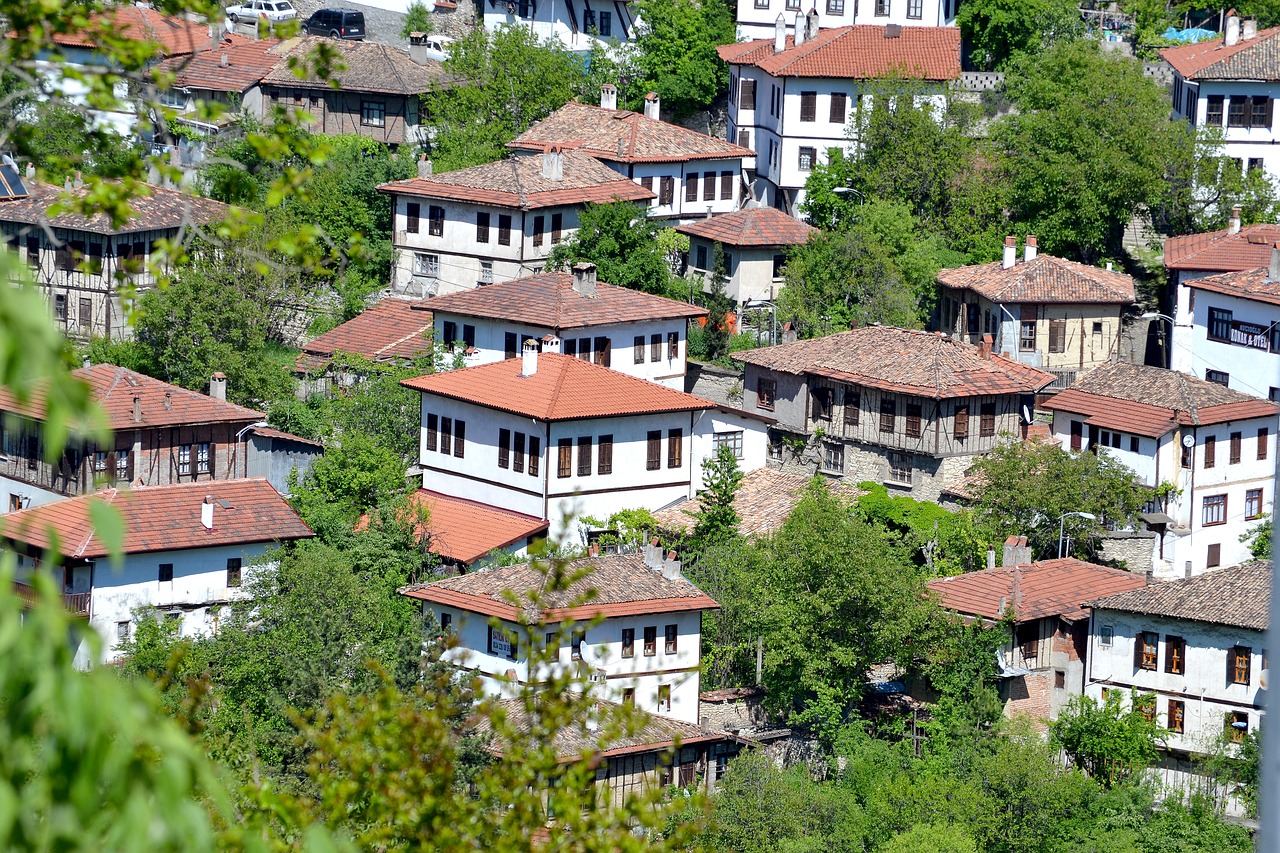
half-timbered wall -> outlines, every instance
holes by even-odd
[[[264,113],[269,114],[277,106],[291,113],[307,113],[315,119],[310,128],[315,132],[330,134],[358,134],[389,145],[397,145],[414,141],[411,136],[420,123],[420,103],[418,94],[409,95],[359,92],[342,90],[269,88],[264,95]]]

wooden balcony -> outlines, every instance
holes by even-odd
[[[63,603],[67,610],[74,615],[88,618],[90,614],[92,592],[82,593],[64,593],[62,597]],[[33,606],[37,597],[35,590],[26,583],[14,582],[14,590],[22,600],[25,608]]]

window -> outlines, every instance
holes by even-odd
[[[993,402],[980,404],[980,437],[990,437],[995,435],[996,419],[996,404]]]
[[[558,440],[557,445],[558,457],[557,474],[558,478],[567,478],[571,476],[572,468],[572,439],[566,438]]]
[[[788,11],[799,11],[801,8],[801,0],[785,0],[785,6]]]
[[[488,243],[490,238],[490,214],[487,212],[477,212],[477,234],[476,238],[478,243]]]
[[[592,437],[579,437],[577,441],[578,455],[577,476],[582,477],[587,477],[592,473],[593,455],[593,441]]]
[[[446,456],[452,453],[453,422],[451,418],[442,416],[440,419],[440,452]]]
[[[756,80],[745,79],[741,81],[739,92],[739,110],[755,110],[756,86]]]
[[[443,231],[445,212],[443,207],[432,204],[429,208],[429,223],[428,232],[430,236],[443,236]]]
[[[633,628],[624,628],[621,633],[621,657],[626,658],[632,658],[634,655],[634,646],[635,632]]]
[[[908,403],[906,406],[906,435],[909,437],[920,437],[921,433],[921,418],[922,410],[919,404]]]
[[[598,32],[600,36],[606,38],[611,37],[612,33],[612,28],[611,13],[607,11],[601,11],[599,14],[599,25]]]
[[[692,202],[697,201],[699,185],[698,184],[699,178],[698,173],[694,172],[686,176],[685,189],[685,198],[686,202]]]
[[[757,378],[757,397],[756,404],[757,408],[773,411],[775,407],[776,393],[776,381],[771,379]]]
[[[671,696],[671,685],[659,685],[658,692],[658,710],[664,712],[670,712],[672,707]]]
[[[1020,324],[1019,350],[1025,352],[1035,351],[1036,325],[1035,321],[1022,320]]]
[[[1249,101],[1251,100],[1246,96],[1233,96],[1229,98],[1228,107],[1228,127],[1247,127],[1248,123]]]
[[[674,624],[669,624],[664,627],[664,653],[669,654],[676,654],[678,645],[678,626]]]
[[[658,470],[660,467],[660,459],[662,434],[660,430],[647,431],[647,453],[646,470]]]
[[[636,688],[624,688],[622,694],[622,704],[627,705],[634,706],[635,702]]]
[[[817,93],[813,91],[800,92],[800,122],[812,122],[816,121],[816,113]]]
[[[896,423],[896,403],[894,399],[890,398],[882,398],[880,405],[880,420],[879,431],[883,433],[891,433],[895,431]]]
[[[1110,625],[1102,625],[1100,628],[1099,639],[1100,645],[1104,647],[1112,647],[1114,640],[1114,627]]]
[[[1229,386],[1229,373],[1217,370],[1206,370],[1205,379],[1206,381],[1224,386]]]
[[[846,386],[845,399],[845,422],[846,428],[850,426],[858,426],[860,422],[861,398],[860,390]]]
[[[908,0],[907,7],[907,18],[917,20],[922,19],[922,0]]]
[[[668,434],[667,457],[667,468],[679,468],[682,463],[683,436],[682,429],[669,429]]]
[[[969,408],[968,404],[957,404],[954,411],[954,419],[953,434],[955,439],[960,440],[966,440],[969,433]]]
[[[876,0],[875,5],[875,16],[881,17],[890,16],[890,0]]]
[[[1231,432],[1229,438],[1229,464],[1237,464],[1241,461],[1242,449],[1242,432]]]
[[[842,15],[844,12],[844,0],[827,0],[826,9],[827,7],[827,13],[833,15]]]
[[[734,176],[732,171],[720,171],[720,200],[731,200],[734,196]]]
[[[160,563],[158,569],[158,582],[173,582],[174,570],[173,572],[174,567],[172,563]]]
[[[611,338],[607,337],[596,337],[594,340],[594,363],[600,366],[607,367],[611,367]]]
[[[1227,497],[1224,493],[1223,495],[1204,496],[1202,506],[1202,525],[1207,526],[1225,523],[1226,519]]]
[[[128,643],[131,638],[131,621],[120,621],[116,623],[116,638],[118,644]]]
[[[1173,674],[1185,674],[1186,643],[1182,638],[1168,634],[1165,640],[1165,672]]]
[[[1129,442],[1129,451],[1132,453],[1138,453],[1140,450],[1140,439],[1136,436],[1131,436]]]
[[[1136,668],[1153,671],[1157,670],[1159,636],[1156,632],[1144,631],[1139,633],[1135,636],[1134,655],[1134,664]]]
[[[543,243],[545,224],[545,217],[540,215],[534,217],[532,241],[532,246],[541,246]]]
[[[847,106],[847,98],[846,94],[842,92],[832,93],[830,97],[829,122],[842,125],[845,123]]]
[[[643,655],[647,657],[656,655],[656,626],[648,626],[643,629]]]
[[[1066,342],[1066,319],[1051,319],[1049,323],[1049,353],[1061,353],[1065,352]]]
[[[480,272],[478,280],[478,285],[484,285],[493,283],[494,279],[493,270],[493,262],[488,260],[482,260],[480,263]]]
[[[515,660],[517,652],[517,645],[507,633],[506,631],[499,627],[488,626],[488,650],[490,654]]]
[[[191,474],[191,445],[180,445],[177,450],[178,472],[179,476],[187,476]]]
[[[823,444],[823,470],[830,473],[843,474],[844,470],[844,448],[842,444],[831,442]]]
[[[905,485],[912,485],[912,465],[909,457],[899,453],[889,453],[888,458],[889,469],[888,476],[890,482]]]
[[[540,470],[540,439],[535,436],[529,436],[528,443],[528,475],[538,477]]]
[[[810,394],[811,398],[811,412],[812,420],[830,421],[832,416],[833,390],[829,388],[819,387],[813,387]]]
[[[1221,127],[1223,123],[1224,109],[1224,96],[1220,95],[1211,95],[1207,97],[1206,120],[1206,125]]]
[[[668,206],[672,204],[674,199],[674,177],[670,176],[662,176],[659,181],[659,197],[658,202],[660,206]]]
[[[1251,173],[1257,171],[1261,171],[1264,167],[1264,158],[1248,158],[1247,170]]]
[[[562,241],[563,227],[563,213],[555,213],[551,215],[551,244],[557,244]]]
[[[650,358],[651,362],[657,362],[661,360],[662,344],[662,338],[661,334],[653,334],[650,339]]]
[[[196,444],[196,473],[201,474],[209,474],[211,471],[211,447],[210,443],[204,442]]]
[[[1230,342],[1232,329],[1233,311],[1210,307],[1208,313],[1208,339],[1225,342]]]
[[[715,433],[713,437],[715,449],[718,451],[721,447],[729,447],[736,459],[743,459],[743,431],[739,431]]]
[[[1214,568],[1220,566],[1221,562],[1221,544],[1214,543],[1207,546],[1206,553],[1206,568]]]
[[[703,201],[714,200],[716,196],[716,172],[705,172],[703,175],[703,197]]]
[[[669,332],[667,335],[667,358],[670,360],[675,360],[679,358],[679,332]]]
[[[130,480],[130,472],[129,468],[130,452],[128,449],[118,449],[116,452],[115,465],[115,478],[117,481],[126,482]]]
[[[1056,670],[1054,674],[1055,679],[1055,683],[1054,685],[1056,689],[1065,689],[1066,685],[1065,676],[1065,672],[1061,670]]]
[[[415,253],[414,258],[414,274],[434,278],[439,276],[439,256],[433,254]]]
[[[805,147],[803,146],[799,148],[798,163],[799,170],[804,171],[808,171],[813,168],[816,156],[816,149],[812,147]]]
[[[442,632],[448,632],[451,628],[452,618],[452,614],[446,612],[442,612],[439,617],[439,624]]]
[[[633,337],[633,362],[638,365],[645,363],[645,339],[643,335]]]
[[[226,565],[226,570],[227,586],[233,588],[237,588],[241,586],[242,578],[242,562],[241,558],[228,558]]]
[[[436,451],[438,447],[439,420],[438,415],[432,414],[427,414],[426,444],[426,449],[432,452]]]
[[[1241,711],[1232,711],[1227,715],[1225,729],[1227,739],[1233,743],[1243,743],[1248,733],[1249,725],[1249,720],[1247,712]]]
[[[1265,427],[1257,429],[1257,443],[1256,456],[1258,460],[1266,460],[1268,455],[1269,429]]]
[[[1169,700],[1168,705],[1166,725],[1168,730],[1175,733],[1183,733],[1185,724],[1185,705],[1183,701],[1177,700]]]
[[[772,256],[772,278],[779,279],[783,277],[784,270],[786,263],[786,256],[783,254],[776,254]]]
[[[108,466],[108,453],[104,451],[95,451],[93,454],[93,470],[95,474],[106,474]]]
[[[366,126],[385,127],[386,121],[386,102],[376,101],[362,100],[361,105],[361,123]]]
[[[67,319],[67,296],[59,294],[54,297],[54,309],[55,319],[60,322],[66,323]]]
[[[579,661],[582,660],[582,646],[584,638],[583,632],[575,631],[571,637],[571,660]]]
[[[1216,461],[1216,436],[1207,436],[1204,441],[1203,458],[1203,467],[1207,469],[1215,467]]]
[[[86,328],[90,327],[92,320],[92,300],[89,298],[79,298],[79,307],[78,318],[80,326]]]
[[[1263,488],[1251,489],[1245,492],[1245,516],[1246,520],[1254,520],[1260,518],[1263,512]]]
[[[1250,119],[1249,126],[1255,128],[1270,128],[1272,123],[1272,99],[1265,96],[1254,96],[1251,100]]]
[[[1247,646],[1236,646],[1228,650],[1227,657],[1228,669],[1227,676],[1230,684],[1250,685],[1250,676],[1252,649]]]
[[[511,431],[508,429],[500,429],[498,443],[498,466],[504,469],[508,468],[510,464],[510,447]]]
[[[750,130],[739,130],[738,137],[738,145],[745,148],[750,148]]]
[[[419,234],[421,205],[413,201],[406,204],[406,229],[408,233]]]
[[[597,473],[601,475],[607,475],[612,473],[613,439],[612,434],[607,434],[599,437],[598,442],[598,460]]]
[[[453,455],[458,458],[464,458],[465,454],[465,421],[461,420],[455,420],[454,425],[454,436]]]

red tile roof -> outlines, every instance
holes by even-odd
[[[1257,224],[1242,227],[1238,233],[1232,234],[1227,230],[1171,237],[1164,242],[1164,264],[1169,270],[1203,270],[1213,272],[1229,272],[1250,270],[1269,265],[1273,246],[1280,241],[1280,224]]]
[[[560,421],[717,408],[714,402],[624,374],[571,356],[545,352],[539,354],[536,373],[531,376],[521,376],[523,358],[519,357],[489,364],[432,374],[405,380],[401,384],[413,389],[545,421]]]
[[[736,360],[768,369],[798,375],[808,373],[893,392],[939,399],[982,395],[1031,393],[1042,389],[1054,381],[1050,374],[994,354],[984,358],[978,347],[940,334],[873,325],[819,338],[797,341],[734,354]]]
[[[544,533],[550,524],[545,520],[497,507],[420,488],[409,497],[413,506],[425,506],[429,511],[429,518],[425,525],[419,525],[414,529],[417,536],[428,534],[431,551],[446,559],[469,565],[481,559],[493,551]]]
[[[548,568],[544,562],[493,568],[423,584],[404,587],[399,591],[406,596],[512,621],[522,613],[532,618],[542,617],[551,621],[591,619],[600,616],[604,617],[698,611],[719,608],[718,604],[683,576],[671,580],[647,566],[641,553],[590,556],[570,561],[563,567],[566,577],[582,576],[571,582],[565,591],[544,593]],[[541,613],[529,603],[528,594],[535,591],[542,593]]]
[[[264,477],[123,489],[110,488],[93,495],[84,495],[0,516],[0,530],[5,538],[45,551],[56,545],[59,553],[68,558],[98,559],[109,556],[109,549],[99,538],[90,514],[91,504],[108,504],[120,512],[124,523],[123,552],[130,554],[302,539],[315,535]],[[201,522],[201,504],[211,495],[215,504],[212,529],[206,529]]]
[[[426,178],[416,178],[388,183],[377,187],[381,192],[459,201],[525,210],[617,201],[637,201],[653,199],[655,195],[587,154],[573,150],[561,152],[563,160],[563,180],[551,181],[542,174],[543,155],[516,155],[500,161],[437,174]]]
[[[551,145],[580,150],[607,162],[636,163],[680,162],[711,159],[732,159],[755,156],[754,151],[715,137],[626,110],[611,110],[572,101],[532,126],[507,145],[511,148],[541,152]]]
[[[1269,628],[1272,564],[1270,560],[1260,560],[1232,567],[1213,570],[1194,577],[1159,582],[1140,589],[1114,594],[1102,591],[1088,603],[1095,608],[1145,614],[1265,631]]]
[[[92,399],[104,409],[108,427],[115,431],[128,429],[212,423],[250,423],[264,419],[263,413],[197,393],[127,369],[106,364],[99,364],[73,371],[75,377],[90,385]],[[0,388],[0,410],[42,419],[45,411],[37,390],[33,403],[23,406],[8,389]],[[140,400],[140,420],[134,420],[134,397]]]
[[[1131,276],[1039,253],[1029,262],[1021,261],[1006,269],[998,262],[941,270],[936,279],[946,288],[971,290],[995,302],[1008,303],[1130,304],[1135,301],[1134,282]]]
[[[290,38],[272,49],[279,61],[263,77],[263,83],[296,89],[304,88],[403,95],[417,95],[449,80],[442,63],[433,59],[420,64],[411,59],[407,50],[378,42],[347,40],[304,35]],[[319,46],[337,54],[328,79],[318,73],[324,64],[315,62],[313,56]]]
[[[1257,269],[1223,273],[1196,279],[1185,284],[1189,287],[1272,304],[1280,304],[1280,280],[1271,280],[1268,266]]]
[[[1240,39],[1235,45],[1227,46],[1224,38],[1166,48],[1160,51],[1160,55],[1184,78],[1195,80],[1251,80],[1280,81],[1280,26],[1261,30],[1251,39]]]
[[[337,352],[359,355],[374,361],[409,360],[431,353],[431,345],[428,340],[432,329],[433,315],[425,303],[388,297],[346,322],[304,344],[295,366],[298,371],[323,369]]]
[[[796,48],[793,36],[787,36],[785,51],[774,53],[774,38],[735,43],[717,48],[720,58],[732,65],[753,65],[775,77],[808,77],[864,80],[881,78],[897,74],[908,78],[941,81],[955,79],[960,75],[961,34],[957,27],[902,26],[897,29],[899,36],[890,37],[885,26],[859,25],[820,30],[815,37]]]
[[[217,44],[210,49],[203,49],[195,54],[169,58],[158,64],[153,72],[174,73],[174,86],[219,92],[242,93],[258,83],[281,59],[270,50],[280,42],[273,38],[255,39],[229,33]],[[225,66],[222,62],[224,56],[227,61]]]
[[[1070,619],[1081,618],[1081,603],[1098,596],[1125,592],[1146,586],[1145,576],[1068,558],[1035,562],[1015,567],[1000,567],[929,581],[927,585],[943,607],[965,615],[999,621],[1011,607],[1016,621],[1023,622],[1053,616],[1062,616]]]
[[[706,310],[696,305],[601,282],[597,282],[595,296],[584,296],[573,289],[574,274],[567,272],[551,272],[487,285],[475,289],[433,298],[429,303],[435,313],[524,322],[549,327],[556,331],[611,324],[706,316]]]
[[[164,15],[150,8],[129,4],[117,6],[104,13],[93,16],[90,28],[84,31],[54,34],[49,37],[57,44],[69,47],[96,47],[95,30],[104,30],[117,37],[155,44],[159,52],[166,56],[190,53],[209,46],[212,41],[208,23],[186,19],[181,16]],[[9,33],[9,37],[15,37],[15,33]]]
[[[777,247],[802,244],[820,231],[772,207],[752,207],[733,212],[696,220],[676,227],[678,232],[732,246]]]
[[[69,211],[50,217],[49,207],[67,196],[74,200],[85,198],[91,189],[88,185],[67,190],[32,179],[23,179],[30,194],[23,198],[0,202],[0,221],[69,229],[103,235],[114,235],[157,230],[176,229],[187,224],[203,225],[224,220],[234,208],[214,200],[196,196],[186,192],[148,185],[141,187],[145,195],[134,196],[128,203],[133,215],[117,229],[107,214],[99,213],[89,217]]]

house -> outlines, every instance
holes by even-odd
[[[709,292],[717,246],[722,254],[722,271],[726,278],[726,293],[739,306],[754,302],[775,300],[783,285],[783,269],[792,248],[806,243],[818,230],[773,208],[753,205],[738,211],[700,219],[677,226],[675,230],[689,236],[688,275],[703,277],[704,289]]]
[[[1256,22],[1228,15],[1223,38],[1162,49],[1160,54],[1174,70],[1172,90],[1173,119],[1185,121],[1194,128],[1221,128],[1223,135],[1223,156],[1229,160],[1228,166],[1241,170],[1264,170],[1273,181],[1280,176],[1280,159],[1273,150],[1277,137],[1274,129],[1273,102],[1280,93],[1280,27],[1258,30]]]
[[[1228,226],[1225,230],[1167,237],[1164,244],[1164,265],[1170,274],[1171,283],[1176,287],[1188,281],[1220,273],[1246,271],[1269,265],[1273,248],[1280,239],[1280,225],[1267,223],[1241,226],[1241,207],[1233,207]]]
[[[656,195],[649,203],[648,213],[651,217],[687,221],[693,218],[737,210],[744,195],[743,162],[754,158],[755,151],[659,119],[660,101],[656,93],[648,93],[643,114],[617,108],[617,88],[605,83],[599,107],[572,101],[537,123],[508,144],[513,149],[529,152],[542,152],[553,146],[585,152]]]
[[[1240,537],[1270,515],[1275,468],[1276,436],[1280,405],[1181,373],[1149,366],[1118,363],[1098,367],[1043,405],[1053,413],[1053,434],[1074,453],[1087,450],[1103,453],[1134,471],[1140,483],[1163,492],[1144,519],[1157,535],[1152,573],[1158,577],[1189,576],[1247,559],[1250,551]]]
[[[144,292],[156,286],[156,278],[147,267],[158,241],[173,241],[186,231],[219,223],[233,210],[225,204],[176,190],[148,185],[129,201],[132,215],[118,227],[105,212],[87,217],[68,209],[52,215],[49,208],[64,198],[73,204],[86,196],[90,189],[80,185],[61,188],[36,180],[30,167],[21,187],[0,197],[0,230],[7,245],[30,265],[35,282],[49,303],[55,324],[69,337],[85,340],[95,336],[117,341],[133,335],[120,294],[121,286]]]
[[[730,66],[728,138],[758,153],[754,161],[745,163],[756,200],[794,215],[803,203],[805,182],[815,165],[854,151],[847,123],[860,106],[867,81],[898,76],[937,87],[960,76],[960,31],[955,27],[854,25],[819,30],[815,15],[791,36],[785,33],[784,20],[779,16],[774,37],[717,47],[720,57]],[[925,92],[920,98],[942,98]]]
[[[1162,748],[1166,781],[1188,786],[1201,781],[1193,760],[1215,752],[1224,741],[1230,753],[1248,734],[1257,731],[1264,717],[1263,700],[1268,668],[1266,647],[1272,579],[1271,561],[1254,561],[1191,578],[1167,581],[1122,593],[1096,596],[1086,603],[1092,608],[1088,655],[1088,695],[1099,701],[1115,690],[1125,698],[1136,690],[1145,713],[1164,728]],[[1229,811],[1237,811],[1239,804],[1228,801]]]
[[[541,272],[554,246],[577,232],[579,214],[587,203],[649,200],[655,195],[584,152],[553,149],[541,154],[514,156],[504,160],[434,175],[427,160],[420,161],[419,177],[381,185],[378,190],[392,196],[396,258],[392,272],[392,291],[407,296],[437,296]]]
[[[639,507],[653,510],[694,495],[701,486],[701,462],[721,441],[753,448],[766,440],[761,422],[701,398],[560,353],[558,338],[545,338],[540,353],[533,341],[526,341],[521,357],[404,380],[403,385],[422,393],[421,463],[424,489],[467,498],[551,522],[551,535],[557,542],[569,533],[580,536],[619,510]]]
[[[813,480],[813,476],[766,467],[758,467],[743,476],[734,494],[733,508],[738,518],[738,533],[744,537],[765,536],[778,531],[790,516]],[[693,531],[702,503],[697,496],[652,513],[663,533],[687,534]],[[829,486],[835,494],[853,501],[864,493],[853,485],[843,482],[832,482]]]
[[[466,348],[468,364],[485,364],[518,357],[526,340],[538,342],[549,335],[560,339],[563,353],[683,391],[686,380],[688,321],[706,316],[706,310],[698,306],[598,281],[595,264],[580,263],[571,272],[549,272],[488,285],[482,288],[441,296],[429,301],[435,320],[435,336],[450,351],[459,343]]]
[[[934,501],[950,483],[958,482],[975,460],[1012,435],[1021,435],[1036,394],[1052,382],[1051,374],[992,353],[988,341],[977,347],[943,335],[875,325],[814,339],[801,340],[733,355],[744,364],[745,411],[769,414],[777,418],[770,445],[771,466],[824,474],[856,482],[870,480],[907,490],[915,497]]]
[[[102,638],[106,661],[115,660],[132,634],[138,608],[149,607],[178,622],[180,636],[212,634],[235,603],[247,600],[241,587],[276,545],[314,536],[312,532],[265,478],[211,482],[191,482],[129,489],[113,487],[51,504],[11,513],[0,519],[0,534],[5,546],[18,554],[18,581],[28,580],[35,572],[55,572],[63,584],[65,602],[75,612],[85,617]],[[94,519],[95,506],[108,506],[118,512],[123,525],[120,565],[113,565],[111,547],[99,533]],[[87,646],[78,651],[81,665],[92,664]]]
[[[312,117],[310,127],[314,132],[329,134],[355,133],[389,145],[420,145],[427,141],[420,105],[420,94],[448,82],[442,63],[426,56],[423,48],[412,52],[378,42],[335,39],[316,36],[297,36],[271,49],[278,57],[273,69],[262,78],[262,118],[269,117],[276,108]],[[338,53],[329,79],[321,76],[318,64],[307,59],[319,46]]]
[[[643,552],[595,555],[570,561],[563,569],[571,581],[563,591],[543,592],[549,567],[533,562],[495,568],[403,588],[400,593],[422,601],[424,614],[431,612],[442,628],[455,634],[459,643],[443,655],[447,661],[479,675],[483,694],[506,696],[520,685],[537,684],[548,676],[529,667],[530,643],[543,643],[542,631],[562,625],[593,622],[563,633],[557,664],[578,668],[604,699],[632,705],[648,713],[694,724],[698,721],[702,613],[719,605],[682,575],[679,562],[665,557],[657,546],[646,546]],[[536,591],[541,595],[536,604],[528,596]]]
[[[1140,589],[1147,585],[1145,576],[1069,558],[1031,562],[1025,537],[1008,537],[1001,566],[927,582],[929,591],[941,607],[989,627],[1012,619],[1012,636],[998,651],[1000,690],[1005,715],[1027,714],[1041,727],[1055,719],[1071,698],[1085,693],[1089,642],[1089,609],[1081,605],[1088,599]]]
[[[300,377],[302,396],[327,392],[333,384],[346,385],[356,382],[357,376],[343,368],[335,372],[333,362],[342,355],[357,356],[378,364],[403,364],[431,356],[433,349],[432,339],[433,315],[424,302],[389,297],[371,306],[355,317],[303,344],[295,363],[294,373]]]
[[[1182,280],[1177,286],[1177,303],[1174,319],[1171,366],[1176,370],[1256,396],[1280,401],[1280,241],[1267,252],[1268,264],[1259,267]]]
[[[1043,369],[1055,377],[1054,391],[1069,386],[1079,374],[1118,358],[1124,311],[1135,303],[1134,281],[1129,275],[1038,253],[1036,236],[1027,235],[1023,259],[1018,261],[1015,237],[1006,237],[1002,261],[942,270],[936,276],[940,287],[939,329],[973,343],[980,343],[985,335],[994,335],[994,349],[1009,359]]]
[[[813,3],[805,10],[800,0],[737,0],[736,16],[738,41],[773,37],[778,15],[782,14],[788,22],[795,21],[797,27],[801,28],[808,15],[820,16],[820,27],[835,28],[856,25],[897,25],[901,27],[926,26],[934,27],[954,25],[960,0],[879,0],[863,5],[845,0],[826,0],[825,4]]]
[[[182,483],[211,483],[271,472],[271,481],[278,491],[286,492],[288,475],[296,466],[303,475],[323,449],[313,442],[273,430],[266,426],[262,413],[225,401],[225,377],[216,373],[211,379],[212,396],[206,396],[118,366],[100,364],[76,370],[72,375],[89,385],[92,400],[103,409],[113,440],[103,448],[73,437],[59,460],[46,460],[43,445],[43,404],[38,395],[24,405],[7,388],[0,391],[0,512],[23,509],[95,492],[102,484],[152,486]]]
[[[597,2],[593,8],[591,0],[564,0],[558,3],[551,0],[476,0],[477,17],[491,33],[504,26],[517,26],[530,32],[540,42],[557,41],[566,49],[575,53],[587,53],[598,47],[613,51],[618,43],[630,43],[635,39],[638,20],[628,0],[615,0],[611,3]]]
[[[437,555],[446,569],[456,574],[485,568],[494,554],[506,557],[527,557],[529,548],[545,536],[549,523],[543,519],[470,500],[420,488],[408,496],[412,510],[426,510],[426,521],[415,525],[414,536],[425,540],[430,552]]]

